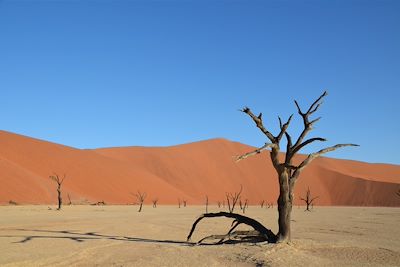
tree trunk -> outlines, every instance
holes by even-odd
[[[279,228],[278,237],[278,242],[290,241],[291,225],[290,226],[291,221],[292,201],[293,198],[292,191],[289,185],[288,177],[287,173],[284,171],[279,174],[280,193],[277,204],[278,204],[278,216],[279,214],[278,221]]]
[[[62,201],[61,190],[61,186],[59,185],[57,190],[58,194],[58,209],[56,210],[60,210],[61,209]]]
[[[140,206],[138,212],[141,212],[143,203],[140,203]]]

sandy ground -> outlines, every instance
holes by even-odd
[[[252,244],[234,244],[194,246],[184,241],[194,220],[205,210],[203,206],[180,208],[173,206],[160,206],[154,209],[146,205],[142,212],[138,214],[136,206],[65,206],[62,211],[48,210],[48,206],[2,206],[0,210],[0,266],[7,266],[209,266],[400,266],[400,208],[317,207],[313,212],[304,212],[302,208],[295,207],[293,211],[292,240],[290,244],[273,245],[264,243]],[[225,233],[229,228],[231,220],[215,218],[201,221],[193,238],[195,242],[206,235]],[[245,214],[257,219],[275,231],[277,227],[277,210],[251,206]],[[217,207],[211,207],[210,211],[217,211]]]

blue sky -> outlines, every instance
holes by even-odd
[[[266,140],[246,115],[237,111],[240,107],[249,106],[257,113],[262,111],[266,126],[274,132],[278,130],[277,116],[287,117],[297,111],[292,100],[297,99],[303,107],[307,106],[326,89],[329,93],[317,115],[323,117],[310,136],[326,137],[329,142],[312,146],[302,152],[308,153],[328,145],[351,142],[361,144],[360,148],[345,148],[328,156],[371,162],[400,163],[399,149],[400,43],[400,1],[126,1],[0,1],[0,128],[6,130],[79,148],[138,145],[149,146],[163,146],[221,137],[260,147]],[[300,131],[301,122],[298,116],[289,131],[294,135]]]

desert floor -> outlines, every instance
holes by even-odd
[[[204,207],[195,206],[183,208],[173,206],[145,207],[141,213],[137,213],[137,206],[65,206],[62,211],[49,210],[47,206],[2,206],[0,210],[0,266],[7,266],[209,266],[400,266],[400,208],[327,207],[317,207],[311,212],[303,212],[304,208],[295,207],[292,214],[292,243],[279,245],[263,243],[252,244],[246,243],[234,244],[194,246],[184,241],[194,220],[204,211]],[[196,241],[207,235],[227,233],[232,220],[217,218],[212,218],[201,221],[192,239]],[[277,231],[277,210],[251,206],[245,213]],[[210,207],[208,211],[217,211],[217,207]]]

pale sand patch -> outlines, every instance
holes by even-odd
[[[317,208],[312,212],[304,212],[302,208],[294,207],[292,240],[291,244],[228,244],[217,246],[193,246],[184,241],[194,220],[204,211],[204,207],[194,206],[183,208],[172,206],[159,206],[156,210],[146,205],[142,213],[137,213],[137,207],[131,206],[65,206],[62,211],[48,210],[47,206],[14,206],[0,208],[0,266],[7,266],[400,266],[400,208],[363,208],[333,207]],[[232,220],[224,219],[206,219],[199,224],[192,241],[196,241],[207,235],[226,233]],[[277,210],[252,206],[245,213],[277,231]],[[210,211],[217,211],[217,207],[211,207]]]

